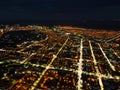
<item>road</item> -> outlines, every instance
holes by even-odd
[[[58,51],[55,56],[54,54],[52,59],[45,69],[39,76],[39,77],[33,84],[29,90],[34,90],[35,88],[38,84],[46,72],[50,67],[55,59],[56,59],[58,55],[64,47],[68,41],[69,38],[68,37],[62,46]]]
[[[83,57],[83,40],[81,38],[80,49],[80,56],[78,64],[78,90],[81,90],[83,85],[82,86],[83,82],[82,80],[81,77],[82,79],[82,75],[83,69],[82,71],[83,60],[82,55]]]
[[[114,36],[113,35],[111,39],[110,37],[110,39],[106,41],[107,43],[114,40],[115,39],[120,37],[120,33],[118,34]]]
[[[102,48],[100,44],[98,42],[98,45],[100,49],[107,61],[110,66],[110,68],[114,71],[115,71],[115,67],[113,66],[108,58]]]
[[[94,65],[95,65],[96,73],[97,76],[99,81],[100,89],[103,90],[104,90],[104,88],[101,75],[98,68],[96,59],[94,54],[92,44],[91,46],[91,41],[89,41],[90,48],[93,59]]]

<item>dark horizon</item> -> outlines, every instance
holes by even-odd
[[[118,0],[81,0],[44,0],[8,0],[1,0],[0,3],[0,13],[1,11],[0,18],[0,22],[6,22],[4,23],[11,22],[22,22],[26,21],[27,22],[31,21],[38,22],[42,21],[46,22],[53,21],[59,21],[57,22],[63,21],[67,22],[71,21],[75,22],[82,21],[107,21],[120,20],[120,1]]]
[[[63,20],[53,20],[55,21],[51,20],[45,20],[47,21],[43,20],[22,20],[18,21],[19,20],[15,21],[0,21],[0,24],[3,25],[13,25],[11,26],[16,25],[24,26],[29,25],[34,25],[47,26],[51,27],[55,26],[59,26],[59,25],[63,26],[67,26],[80,27],[91,29],[98,29],[113,30],[120,31],[120,21],[112,20],[111,21],[109,20],[104,21],[104,20],[99,21],[95,20],[94,21],[92,20],[88,20],[84,21],[74,20],[75,21],[71,20],[65,20],[67,21]]]
[[[25,25],[30,24],[45,25],[50,26],[59,25],[63,25],[78,26],[90,28],[99,28],[112,29],[116,30],[120,29],[120,1],[118,0],[114,1],[114,0],[91,0],[68,0],[16,0],[1,0],[0,3],[0,12],[1,10],[0,19],[0,24],[18,24]]]

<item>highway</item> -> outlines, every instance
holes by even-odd
[[[83,60],[82,55],[83,57],[83,40],[81,38],[80,49],[80,56],[78,64],[78,90],[81,90],[83,85],[82,86],[83,82],[82,80],[81,77],[82,79],[82,75],[83,69],[82,71]]]

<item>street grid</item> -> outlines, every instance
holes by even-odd
[[[118,90],[120,89],[120,69],[116,67],[120,66],[120,63],[113,59],[108,56],[109,51],[112,50],[112,54],[116,56],[118,60],[120,60],[119,56],[114,49],[115,48],[109,49],[105,49],[105,47],[100,42],[96,42],[92,40],[87,37],[81,37],[77,35],[69,34],[71,35],[66,35],[65,31],[64,34],[65,38],[57,37],[63,40],[57,42],[53,42],[51,46],[50,44],[52,43],[47,43],[49,40],[49,36],[45,40],[35,43],[34,42],[28,45],[26,44],[25,46],[24,43],[20,44],[23,47],[22,45],[24,45],[24,48],[21,48],[17,47],[17,49],[9,50],[1,48],[0,51],[1,58],[0,59],[0,73],[1,71],[0,80],[0,89],[17,90],[105,90],[110,88]],[[51,30],[51,32],[55,32],[55,33],[60,35],[61,32],[56,32]],[[35,44],[37,46],[41,46],[36,49],[35,48]],[[99,56],[99,52],[101,53]],[[103,66],[106,65],[106,67]],[[120,35],[116,36],[117,37]]]

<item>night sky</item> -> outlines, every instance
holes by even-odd
[[[36,21],[43,20],[43,21],[46,20],[69,20],[67,21],[71,20],[76,21],[83,20],[120,20],[120,0],[0,0],[0,21],[7,21],[32,20],[38,20]]]

